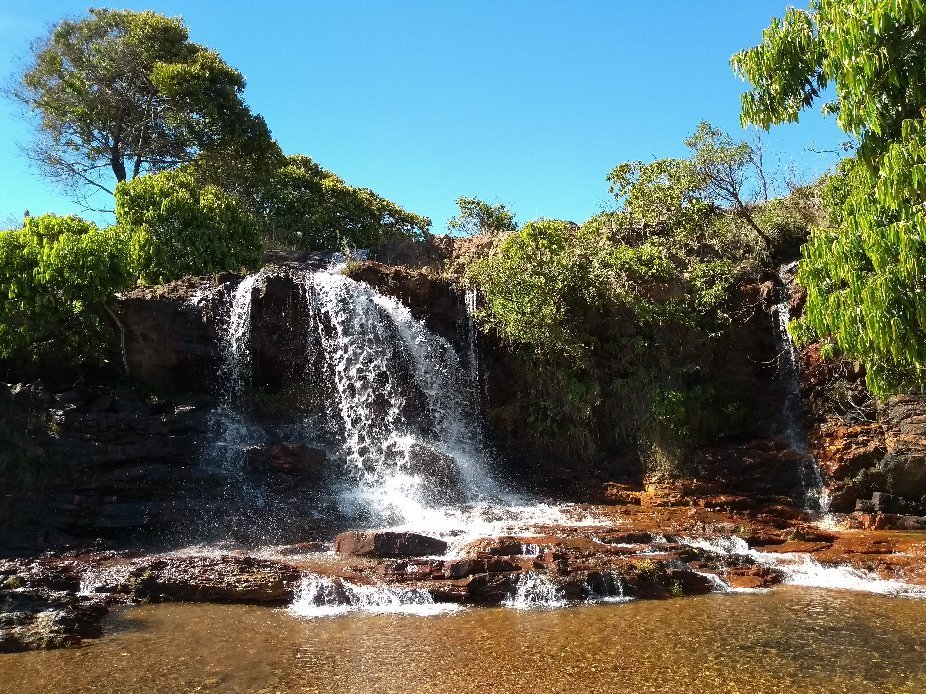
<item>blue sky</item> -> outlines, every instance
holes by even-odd
[[[410,210],[432,217],[434,232],[441,232],[460,194],[508,204],[521,222],[544,216],[582,221],[611,204],[605,176],[618,162],[684,154],[683,141],[703,118],[735,134],[744,134],[739,125],[739,94],[744,88],[728,66],[731,53],[757,43],[770,18],[783,12],[788,0],[664,0],[658,4],[617,0],[472,0],[467,2],[342,0],[218,1],[147,0],[119,2],[113,6],[184,16],[194,41],[212,47],[248,78],[245,99],[267,122],[286,153],[306,153],[353,185],[369,187]],[[12,104],[0,103],[0,225],[19,217],[24,209],[64,213],[80,210],[34,172],[18,148],[29,140],[31,129]],[[27,56],[29,43],[60,18],[84,16],[89,0],[0,0],[0,74],[7,82]],[[845,138],[832,120],[810,111],[799,125],[776,128],[766,140],[783,173],[793,166],[807,179],[821,174],[835,159],[807,151],[833,149]]]

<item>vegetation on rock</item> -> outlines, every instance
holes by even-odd
[[[736,303],[733,290],[742,282],[755,281],[780,244],[790,245],[804,232],[812,200],[798,200],[806,192],[798,190],[792,198],[758,206],[748,196],[766,189],[755,172],[754,150],[747,143],[739,143],[704,122],[689,142],[691,158],[626,163],[615,168],[608,177],[618,207],[580,225],[554,220],[537,220],[501,237],[490,253],[467,267],[467,279],[480,289],[485,305],[478,316],[482,324],[528,358],[537,370],[534,419],[540,430],[589,431],[592,420],[609,417],[625,438],[636,439],[649,450],[650,464],[669,468],[680,462],[687,444],[730,423],[736,405],[730,393],[705,377],[705,366],[723,343]],[[618,408],[604,413],[603,406]]]
[[[368,189],[351,187],[333,173],[324,169],[307,156],[290,156],[263,187],[258,197],[258,213],[270,242],[308,251],[345,247],[370,248],[397,238],[421,238],[430,227],[430,220],[405,210]]]
[[[106,323],[114,319],[106,303],[113,294],[131,284],[132,275],[125,238],[117,228],[99,229],[92,223],[74,216],[66,217],[46,215],[26,219],[23,229],[0,232],[0,358],[16,357],[20,359],[70,358],[78,362],[98,361],[106,356],[105,346],[111,332]]]

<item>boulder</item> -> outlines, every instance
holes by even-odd
[[[449,504],[460,503],[465,500],[465,482],[454,458],[423,444],[415,442],[409,449],[406,460],[406,470],[411,474],[419,476],[423,482],[424,501],[431,504]]]
[[[446,553],[448,546],[443,540],[409,532],[377,531],[348,531],[337,536],[334,541],[334,548],[337,553],[351,556],[393,558],[438,555]]]

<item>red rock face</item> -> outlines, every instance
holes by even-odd
[[[886,524],[885,517],[926,512],[926,398],[915,396],[894,396],[878,403],[865,388],[865,370],[861,364],[838,358],[823,360],[818,343],[801,351],[801,383],[808,411],[808,443],[810,450],[830,480],[831,510],[839,512],[861,511],[881,514],[877,523]]]
[[[808,444],[817,462],[829,477],[836,480],[841,480],[853,477],[866,468],[873,467],[885,456],[886,450],[885,432],[883,426],[877,422],[848,425],[837,420],[829,419],[813,427],[808,437]]]

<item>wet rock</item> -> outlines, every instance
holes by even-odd
[[[322,481],[327,473],[327,453],[322,449],[296,443],[281,442],[251,447],[247,452],[248,463],[253,469],[266,472],[283,473],[289,475],[295,475],[317,482]]]
[[[102,633],[101,621],[107,610],[105,602],[91,597],[77,595],[80,578],[80,565],[72,561],[20,559],[16,560],[0,561],[0,652],[10,652],[79,646],[83,639],[99,637]]]
[[[767,588],[779,584],[783,579],[783,574],[778,570],[768,567],[755,566],[744,568],[733,568],[726,571],[723,576],[724,580],[733,588],[740,589],[752,589]]]
[[[491,574],[485,573],[472,575],[456,580],[448,581],[433,587],[427,587],[435,599],[490,604],[497,604],[503,601],[511,592],[515,583],[515,574]]]
[[[126,330],[126,355],[132,377],[163,392],[207,392],[214,386],[213,379],[220,361],[217,336],[209,315],[218,308],[215,297],[209,294],[234,276],[185,278],[163,285],[141,288],[122,294],[117,303],[117,311]],[[197,306],[192,302],[198,296],[206,300],[203,306]]]
[[[465,498],[464,479],[454,458],[423,444],[416,442],[410,446],[407,456],[407,472],[420,477],[424,482],[422,496],[426,503],[437,505],[461,503]]]
[[[444,563],[444,575],[450,579],[458,579],[481,573],[506,573],[520,570],[521,566],[515,562],[503,559],[461,559]]]
[[[409,557],[446,554],[448,546],[443,540],[409,532],[375,531],[348,531],[337,536],[334,541],[334,550],[340,554],[363,557]]]
[[[134,585],[134,593],[137,598],[165,601],[256,603],[282,604],[291,601],[301,578],[301,573],[296,567],[277,561],[227,555],[216,557],[163,557],[134,561],[129,576],[129,583]]]

